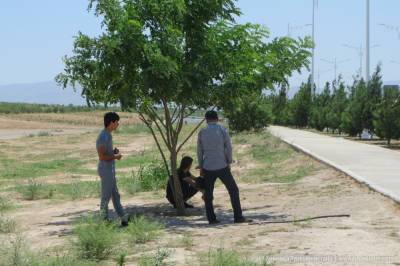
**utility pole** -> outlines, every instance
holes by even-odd
[[[292,31],[299,30],[300,30],[306,27],[311,26],[312,26],[311,24],[307,24],[296,26],[292,26],[289,22],[288,24],[287,33],[287,37],[291,37],[291,35]]]
[[[316,8],[318,4],[318,0],[313,0],[312,17],[312,40],[314,47],[313,45],[312,52],[312,65],[311,76],[311,80],[312,88],[314,88],[315,78],[315,48],[316,44],[315,39],[315,14]]]
[[[394,31],[397,33],[399,40],[400,38],[400,27],[398,26],[389,25],[381,23],[378,25],[385,27],[387,29],[392,30],[390,31]]]
[[[359,47],[358,47],[346,44],[343,44],[342,46],[358,51],[358,54],[360,62],[359,72],[359,76],[362,77],[363,69],[362,64],[363,66],[363,57],[364,53],[363,52],[363,48],[361,44]],[[374,48],[379,47],[379,45],[375,45],[369,48]]]
[[[336,83],[337,79],[337,73],[338,65],[349,61],[351,60],[349,59],[339,61],[338,62],[336,56],[333,61],[332,61],[325,59],[321,59],[321,61],[323,61],[332,65],[333,65],[334,71],[334,80]]]
[[[367,84],[369,83],[370,79],[370,0],[366,0],[366,13],[367,11],[366,18],[366,80]]]

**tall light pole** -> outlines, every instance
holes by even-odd
[[[366,13],[367,11],[366,18],[366,82],[369,83],[370,79],[370,0],[366,0]]]
[[[361,78],[362,76],[362,66],[363,60],[362,62],[363,54],[363,49],[361,44],[360,47],[353,46],[345,44],[343,44],[343,46],[354,50],[358,51],[358,55],[360,59],[360,63],[359,74]]]
[[[363,57],[364,53],[363,52],[363,48],[361,44],[359,47],[358,47],[346,44],[343,44],[342,46],[358,51],[358,54],[360,61],[359,76],[362,77],[362,73],[363,67],[362,68],[363,61]],[[375,45],[369,48],[374,48],[379,47],[379,45]]]
[[[287,36],[290,37],[291,37],[291,32],[296,30],[300,30],[306,27],[311,26],[313,25],[311,24],[306,24],[297,26],[293,26],[289,23],[288,22]]]
[[[399,40],[400,38],[400,27],[398,26],[389,25],[381,23],[379,25],[384,27],[392,31],[395,31],[398,35]]]
[[[312,17],[312,40],[313,44],[312,53],[312,63],[311,80],[312,88],[314,88],[315,78],[315,45],[315,15],[316,7],[318,4],[318,0],[313,0]]]
[[[349,61],[351,60],[349,59],[338,61],[337,62],[337,58],[334,58],[334,61],[332,61],[325,59],[321,59],[321,61],[323,61],[332,65],[333,65],[334,69],[334,80],[336,83],[337,79],[337,73],[338,65]]]

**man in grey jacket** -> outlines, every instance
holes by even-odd
[[[234,213],[234,223],[240,223],[249,222],[252,221],[243,217],[239,195],[239,189],[231,173],[230,166],[232,162],[232,147],[229,135],[226,129],[222,126],[218,124],[218,116],[217,112],[212,110],[206,112],[205,116],[208,126],[200,131],[198,135],[197,150],[198,159],[200,170],[200,175],[205,177],[205,189],[204,198],[206,210],[206,213],[209,224],[214,224],[219,223],[214,212],[213,199],[213,194],[215,182],[218,177],[221,180],[229,192],[231,202]]]

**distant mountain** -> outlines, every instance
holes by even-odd
[[[386,81],[385,80],[384,85],[400,85],[400,80],[396,80],[398,81]]]
[[[11,102],[28,103],[51,104],[58,104],[67,105],[71,104],[76,105],[86,105],[86,101],[81,95],[81,90],[77,89],[76,93],[72,88],[63,89],[56,84],[58,83],[51,81],[47,82],[43,82],[26,84],[20,84],[0,85],[0,102]]]

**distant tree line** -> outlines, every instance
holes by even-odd
[[[365,129],[372,135],[386,140],[389,146],[392,139],[400,139],[400,92],[398,86],[383,86],[380,65],[376,69],[367,85],[363,78],[355,77],[352,85],[346,85],[341,77],[333,82],[327,82],[321,92],[317,92],[310,79],[302,85],[293,98],[289,99],[288,94],[288,87],[284,85],[278,90],[269,94],[259,95],[250,95],[242,98],[230,108],[225,109],[224,113],[228,120],[230,129],[234,131],[256,131],[263,130],[267,125],[272,124],[304,128],[312,128],[317,130],[360,137]]]
[[[291,100],[287,95],[287,88],[283,86],[280,90],[269,97],[272,111],[270,122],[280,125],[291,126],[301,128],[313,128],[320,131],[328,131],[334,133],[345,133],[351,136],[357,136],[361,137],[363,131],[368,130],[370,134],[375,135],[382,139],[386,139],[389,145],[392,139],[396,139],[400,138],[400,107],[399,98],[400,94],[398,86],[383,86],[380,66],[378,66],[371,79],[367,84],[363,78],[355,78],[351,85],[346,85],[341,78],[336,81],[326,83],[322,92],[316,92],[309,78],[308,82],[302,84],[299,90]]]
[[[81,112],[85,112],[97,110],[114,110],[116,111],[121,109],[117,107],[108,107],[101,105],[91,105],[90,107],[86,106],[64,105],[54,105],[40,104],[20,103],[16,103],[0,102],[0,114],[7,114],[30,113],[60,113]]]

